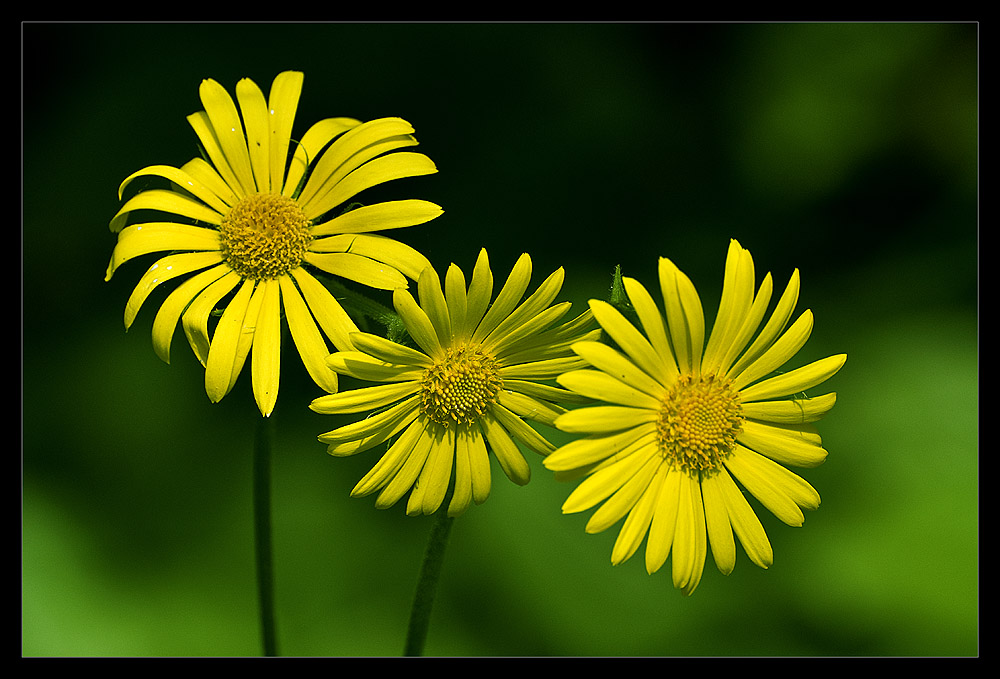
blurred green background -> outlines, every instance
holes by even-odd
[[[126,264],[109,284],[102,279],[115,239],[108,229],[122,178],[150,164],[180,165],[198,153],[185,116],[199,109],[198,84],[210,76],[231,90],[246,75],[267,90],[278,71],[297,68],[307,74],[295,132],[326,116],[405,117],[441,172],[381,187],[383,197],[432,199],[447,210],[438,221],[399,233],[443,270],[452,261],[470,270],[480,247],[488,248],[497,276],[505,276],[521,251],[532,253],[537,281],[560,265],[567,269],[564,297],[580,304],[605,295],[614,265],[654,287],[657,256],[669,256],[692,277],[713,317],[729,238],[736,237],[782,285],[795,266],[803,273],[799,309],[814,309],[817,328],[796,364],[846,351],[849,363],[828,385],[840,402],[820,428],[830,455],[826,465],[803,474],[821,493],[824,505],[795,530],[758,510],[774,546],[775,565],[760,571],[741,552],[734,574],[722,577],[710,560],[698,591],[689,599],[672,589],[668,568],[649,577],[639,555],[618,568],[609,564],[616,531],[585,535],[586,515],[563,516],[558,509],[573,486],[557,483],[533,457],[534,480],[523,489],[500,479],[490,500],[455,522],[426,649],[428,655],[561,656],[735,655],[968,656],[978,654],[978,26],[974,24],[454,24],[23,24],[22,654],[28,656],[239,656],[259,653],[250,496],[254,408],[246,375],[222,404],[208,403],[200,369],[181,336],[175,337],[173,365],[161,364],[151,349],[152,300],[128,334],[122,327],[123,304],[149,261]],[[287,356],[275,415],[274,506],[278,630],[282,654],[301,656],[391,656],[401,653],[409,606],[432,519],[405,517],[402,505],[383,512],[347,493],[376,460],[375,452],[334,460],[314,438],[336,424],[305,407],[318,392],[293,354]]]

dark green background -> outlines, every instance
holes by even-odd
[[[618,568],[609,564],[617,528],[595,536],[584,534],[585,515],[563,516],[558,509],[569,492],[532,457],[533,481],[523,489],[498,478],[491,499],[455,523],[427,646],[431,655],[978,655],[978,26],[974,24],[512,24],[109,25],[23,24],[22,654],[30,656],[252,655],[259,651],[250,506],[253,407],[247,373],[221,405],[208,403],[200,370],[179,333],[170,367],[157,360],[149,340],[157,295],[125,334],[123,305],[148,261],[124,265],[109,284],[102,279],[115,239],[108,229],[122,178],[150,164],[181,165],[197,153],[185,116],[199,109],[198,84],[210,76],[232,91],[239,77],[250,76],[266,91],[281,69],[307,73],[295,133],[325,116],[406,117],[440,173],[380,187],[369,200],[415,197],[436,201],[447,211],[438,221],[399,234],[444,270],[452,260],[469,270],[483,246],[502,277],[523,250],[533,255],[537,280],[560,265],[568,272],[563,298],[579,303],[605,295],[615,264],[655,289],[656,257],[669,256],[695,280],[711,319],[718,299],[728,238],[736,237],[783,286],[794,266],[802,271],[800,309],[814,309],[816,330],[795,364],[846,351],[848,364],[827,386],[839,393],[839,404],[820,427],[830,455],[826,465],[803,473],[824,498],[801,529],[788,528],[759,509],[776,554],[772,569],[758,570],[741,552],[734,574],[723,578],[711,561],[693,598],[674,591],[668,569],[649,577],[640,554]],[[289,350],[275,416],[274,502],[278,621],[281,651],[289,655],[396,655],[401,651],[410,601],[431,519],[405,517],[402,504],[385,512],[347,494],[377,454],[331,459],[314,437],[336,423],[305,408],[318,391]]]

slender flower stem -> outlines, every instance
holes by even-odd
[[[431,610],[443,564],[444,555],[454,518],[447,514],[447,501],[436,514],[425,554],[413,603],[404,653],[405,656],[422,656],[428,630]]]
[[[263,649],[265,656],[278,656],[274,614],[273,565],[271,534],[271,471],[272,425],[270,418],[262,417],[257,424],[255,433],[253,471],[253,496],[255,531],[256,565]]]

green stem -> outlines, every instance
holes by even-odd
[[[257,424],[255,434],[253,464],[253,498],[255,531],[256,566],[263,648],[264,656],[278,656],[274,614],[273,563],[271,533],[271,468],[272,426],[270,418],[262,417]]]
[[[405,656],[418,656],[422,655],[429,627],[429,620],[439,578],[441,573],[445,551],[454,519],[447,514],[446,502],[436,513],[420,574],[416,592],[413,603],[404,653]]]

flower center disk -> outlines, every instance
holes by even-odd
[[[738,393],[728,380],[721,380],[712,375],[697,377],[687,375],[680,378],[665,398],[657,425],[658,438],[661,455],[676,468],[693,475],[718,470],[735,445],[737,435],[741,432],[743,420],[742,408]]]
[[[421,411],[433,421],[446,427],[453,425],[472,423],[479,419],[496,399],[503,385],[494,361],[476,348],[462,346],[447,350],[445,358],[433,367],[427,369],[422,377]]]
[[[222,255],[229,266],[244,278],[256,280],[267,280],[279,277],[298,267],[312,238],[308,219],[295,201],[279,194],[259,193],[242,198],[224,218],[219,228],[222,245]]]

